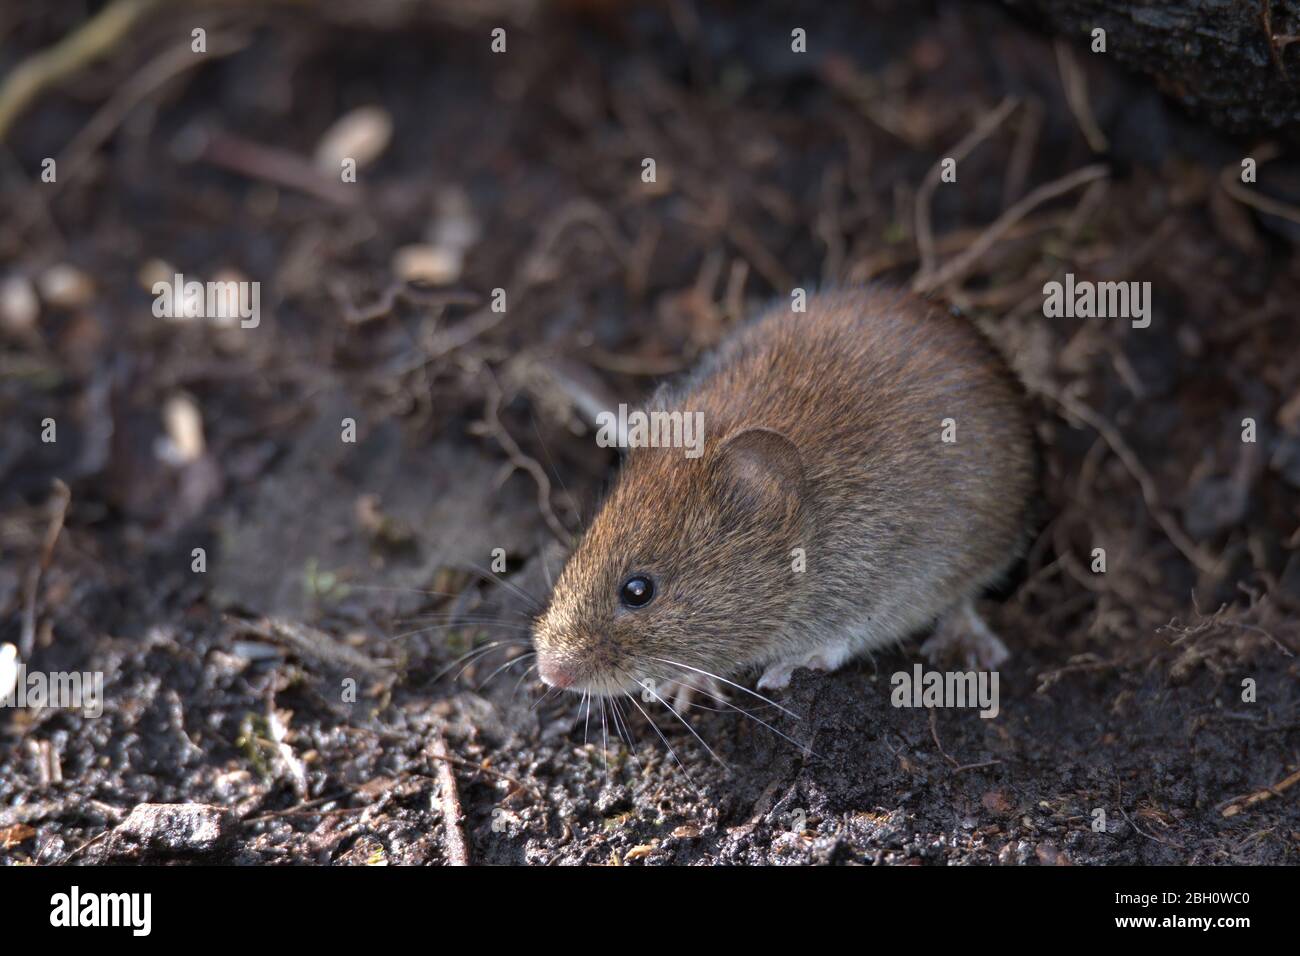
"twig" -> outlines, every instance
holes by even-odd
[[[758,237],[744,223],[737,221],[729,221],[726,227],[726,236],[754,267],[773,289],[783,292],[791,288],[795,283],[794,277],[764,245]]]
[[[1220,183],[1226,192],[1237,201],[1267,214],[1274,215],[1300,224],[1300,208],[1259,194],[1246,188],[1240,180],[1240,165],[1228,164],[1220,174]],[[1256,162],[1258,166],[1270,161],[1278,156],[1278,150],[1270,144],[1257,151]]]
[[[953,767],[953,773],[958,773],[967,770],[997,765],[1003,762],[999,759],[994,759],[966,764],[961,764],[944,750],[939,738],[937,730],[937,710],[931,708],[929,719],[932,738],[939,752]]]
[[[431,752],[426,755],[435,760],[440,760],[478,772],[486,773],[508,782],[520,789],[530,792],[539,800],[543,799],[543,793],[535,786],[525,782],[512,775],[470,760],[450,755]]]
[[[1096,153],[1104,153],[1108,148],[1108,141],[1096,122],[1091,109],[1087,87],[1086,76],[1076,60],[1069,45],[1065,40],[1058,38],[1055,42],[1055,50],[1066,100],[1090,148]]]
[[[884,248],[858,260],[848,269],[848,281],[861,283],[870,281],[877,276],[917,260],[918,250],[914,243],[900,243],[895,246]],[[1023,239],[1045,231],[1059,228],[1068,221],[1068,214],[1055,212],[1038,217],[1028,218],[1010,229],[1003,238],[1011,240]],[[957,253],[965,249],[983,231],[979,229],[959,229],[945,234],[936,240],[936,251],[941,254]]]
[[[88,156],[107,140],[136,105],[178,75],[212,60],[219,59],[244,49],[250,41],[243,37],[213,36],[205,53],[195,53],[188,40],[160,54],[115,92],[65,148],[58,162],[61,184],[71,181]]]
[[[500,420],[500,408],[504,397],[501,389],[490,369],[485,365],[480,365],[481,369],[489,387],[489,394],[485,406],[485,417],[481,431],[494,437],[506,452],[509,461],[506,476],[515,469],[522,470],[532,477],[537,489],[538,507],[549,528],[566,547],[572,547],[574,538],[555,513],[550,500],[552,488],[549,476],[539,462],[524,452]]]
[[[288,188],[342,207],[354,207],[362,202],[363,190],[359,184],[350,184],[324,174],[305,157],[281,148],[269,146],[223,131],[200,130],[195,133],[198,140],[193,152],[196,159],[249,178]]]
[[[951,150],[931,167],[918,189],[915,201],[915,232],[920,261],[918,280],[931,274],[935,266],[935,251],[930,219],[933,194],[941,179],[944,161],[951,159],[959,164],[979,145],[997,130],[1020,102],[1014,97],[1005,97],[995,108],[983,116],[972,130]]]
[[[24,660],[29,659],[35,649],[35,640],[38,596],[41,579],[52,560],[54,549],[64,523],[71,495],[68,485],[56,478],[54,482],[54,497],[52,501],[52,513],[46,532],[39,561],[30,570],[26,583],[23,618],[19,644],[20,655]]]
[[[1300,782],[1300,768],[1278,783],[1245,797],[1232,798],[1230,805],[1223,809],[1222,816],[1226,818],[1232,817],[1247,809],[1275,797],[1279,797],[1289,788]]]
[[[1172,841],[1162,839],[1141,829],[1121,806],[1119,809],[1123,817],[1137,833],[1148,839],[1166,846],[1185,851],[1186,847]]]
[[[341,281],[328,282],[328,289],[343,310],[345,321],[350,325],[361,325],[390,315],[399,300],[440,313],[450,306],[478,306],[482,300],[477,293],[453,290],[425,290],[400,281],[389,284],[374,303],[363,308],[354,305]]]
[[[1215,575],[1219,574],[1219,563],[1204,554],[1188,536],[1175,519],[1164,510],[1160,502],[1154,479],[1114,426],[1082,401],[1051,388],[1044,388],[1040,390],[1072,415],[1096,430],[1138,483],[1145,503],[1153,518],[1175,546],[1193,565],[1206,574]]]
[[[442,815],[444,824],[447,852],[452,866],[470,866],[468,846],[461,824],[463,817],[455,776],[452,770],[445,735],[438,729],[430,755],[436,760]]]
[[[964,277],[993,245],[1018,222],[1037,207],[1080,186],[1107,176],[1109,171],[1104,164],[1093,164],[1037,188],[1007,210],[993,223],[963,252],[952,259],[929,278],[918,274],[913,284],[913,290],[924,294]]]
[[[439,332],[429,343],[420,359],[421,365],[434,361],[464,346],[497,326],[506,318],[507,314],[505,310],[496,311],[490,308],[482,308],[456,324]]]
[[[1002,204],[1005,208],[1021,197],[1041,132],[1045,112],[1041,101],[1036,96],[1025,100],[1025,107],[1021,114],[1015,141],[1012,147],[1003,184]]]
[[[227,616],[227,621],[236,628],[256,635],[265,639],[287,644],[302,657],[310,658],[343,669],[355,669],[369,675],[384,675],[392,664],[388,659],[368,657],[321,630],[287,618],[269,617],[254,621]]]
[[[322,816],[362,811],[371,807],[373,803],[359,807],[337,808],[331,811],[319,811],[314,809],[324,803],[350,798],[354,793],[355,787],[342,792],[302,801],[290,807],[277,810],[267,811],[255,817],[246,817],[241,820],[242,823],[250,824],[263,822],[280,817],[311,814]]]
[[[0,87],[0,141],[4,140],[12,123],[43,90],[69,77],[88,63],[113,49],[144,14],[157,4],[160,0],[116,0],[54,45],[27,58],[12,71]]]
[[[79,853],[109,836],[113,831],[114,827],[109,827],[94,837],[84,842],[67,854],[59,863],[60,866],[65,866]]]

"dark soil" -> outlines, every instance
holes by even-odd
[[[29,669],[104,672],[105,712],[9,710],[0,715],[0,860],[10,862],[448,863],[448,825],[461,827],[472,863],[1297,863],[1300,853],[1300,467],[1300,269],[1295,221],[1245,205],[1220,179],[1262,148],[1218,139],[1082,44],[1066,54],[992,4],[878,2],[792,13],[782,4],[561,5],[519,19],[450,4],[410,21],[389,4],[331,3],[306,13],[159,12],[112,55],[38,98],[0,151],[0,276],[35,276],[66,262],[93,280],[93,294],[0,329],[0,641],[22,645],[25,619],[35,626]],[[1042,530],[1016,580],[982,607],[1015,655],[1001,673],[1001,714],[891,707],[889,675],[918,661],[917,642],[829,676],[800,671],[776,708],[736,690],[730,701],[750,714],[693,710],[689,722],[726,767],[665,710],[587,716],[543,688],[518,655],[548,580],[617,464],[583,429],[583,392],[633,403],[755,309],[795,285],[912,280],[920,264],[914,207],[926,173],[1007,96],[1019,104],[933,193],[935,255],[945,265],[1034,189],[1099,161],[1109,174],[1034,207],[932,296],[979,322],[1026,380],[1045,453]],[[231,270],[262,283],[262,319],[255,330],[156,319],[143,277],[152,259],[203,279]],[[300,161],[278,182],[263,159],[236,170],[250,142],[297,160],[344,111],[380,104],[396,130],[388,150],[341,193]],[[107,98],[188,35],[199,15],[211,44],[246,44],[152,89],[91,150],[64,152]],[[1152,282],[1153,323],[1043,318],[1042,284],[1064,275]],[[423,241],[457,203],[480,228],[448,295],[401,287],[390,264],[398,247]],[[77,26],[71,11],[7,13],[0,74]],[[202,451],[181,464],[159,451],[177,395],[202,417]],[[1094,153],[1061,89],[1070,62],[1081,70],[1106,153]],[[1260,164],[1259,192],[1293,202],[1298,168],[1286,155]],[[230,812],[153,821],[143,803],[222,805]],[[45,156],[61,157],[57,186],[38,180]],[[503,21],[509,52],[492,54],[488,32]],[[809,31],[808,54],[789,52],[794,26]],[[508,312],[486,309],[494,288],[507,290]],[[495,548],[508,555],[508,574],[488,572]],[[645,156],[657,159],[658,183],[641,182]],[[357,442],[339,441],[345,418],[356,420]],[[45,418],[57,421],[57,442],[40,441]]]

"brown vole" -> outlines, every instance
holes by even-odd
[[[734,680],[761,667],[760,687],[783,687],[796,667],[834,670],[852,656],[900,640],[944,617],[948,632],[984,644],[984,664],[994,666],[1005,652],[974,614],[970,601],[1004,574],[1024,545],[1035,476],[1033,439],[1019,384],[995,350],[970,323],[893,289],[851,289],[811,295],[802,314],[783,304],[742,327],[685,380],[659,389],[644,410],[702,413],[704,454],[691,458],[683,447],[642,447],[631,449],[614,488],[569,559],[534,633],[540,674],[552,686],[601,695],[658,687],[661,696],[706,686],[705,677]]]

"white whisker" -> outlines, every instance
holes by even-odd
[[[731,769],[702,738],[683,716],[677,713],[675,709],[656,693],[647,683],[644,688],[659,702],[664,705],[677,720],[681,722],[717,762],[726,769]]]
[[[649,658],[658,662],[667,664],[700,674],[723,683],[752,696],[780,710],[798,721],[799,717],[791,711],[766,697],[741,685],[696,667],[661,658]]]
[[[762,725],[770,731],[793,745],[806,754],[815,757],[819,757],[809,746],[802,744],[778,730],[764,720],[723,698],[697,687],[697,691],[719,702],[725,706]]]
[[[704,796],[692,779],[666,738],[635,698],[625,691],[624,694],[642,714],[663,743],[668,752],[679,768],[689,785],[696,791],[697,795]]]
[[[513,658],[498,668],[487,678],[479,684],[477,690],[481,691],[488,683],[498,675],[516,664],[526,660],[532,656],[536,656],[534,651],[529,653]]]

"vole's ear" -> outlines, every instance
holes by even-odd
[[[722,499],[727,503],[750,510],[777,510],[790,515],[797,510],[804,497],[805,473],[801,455],[791,440],[776,430],[755,426],[738,432],[728,438],[714,454],[711,464],[713,482]]]

